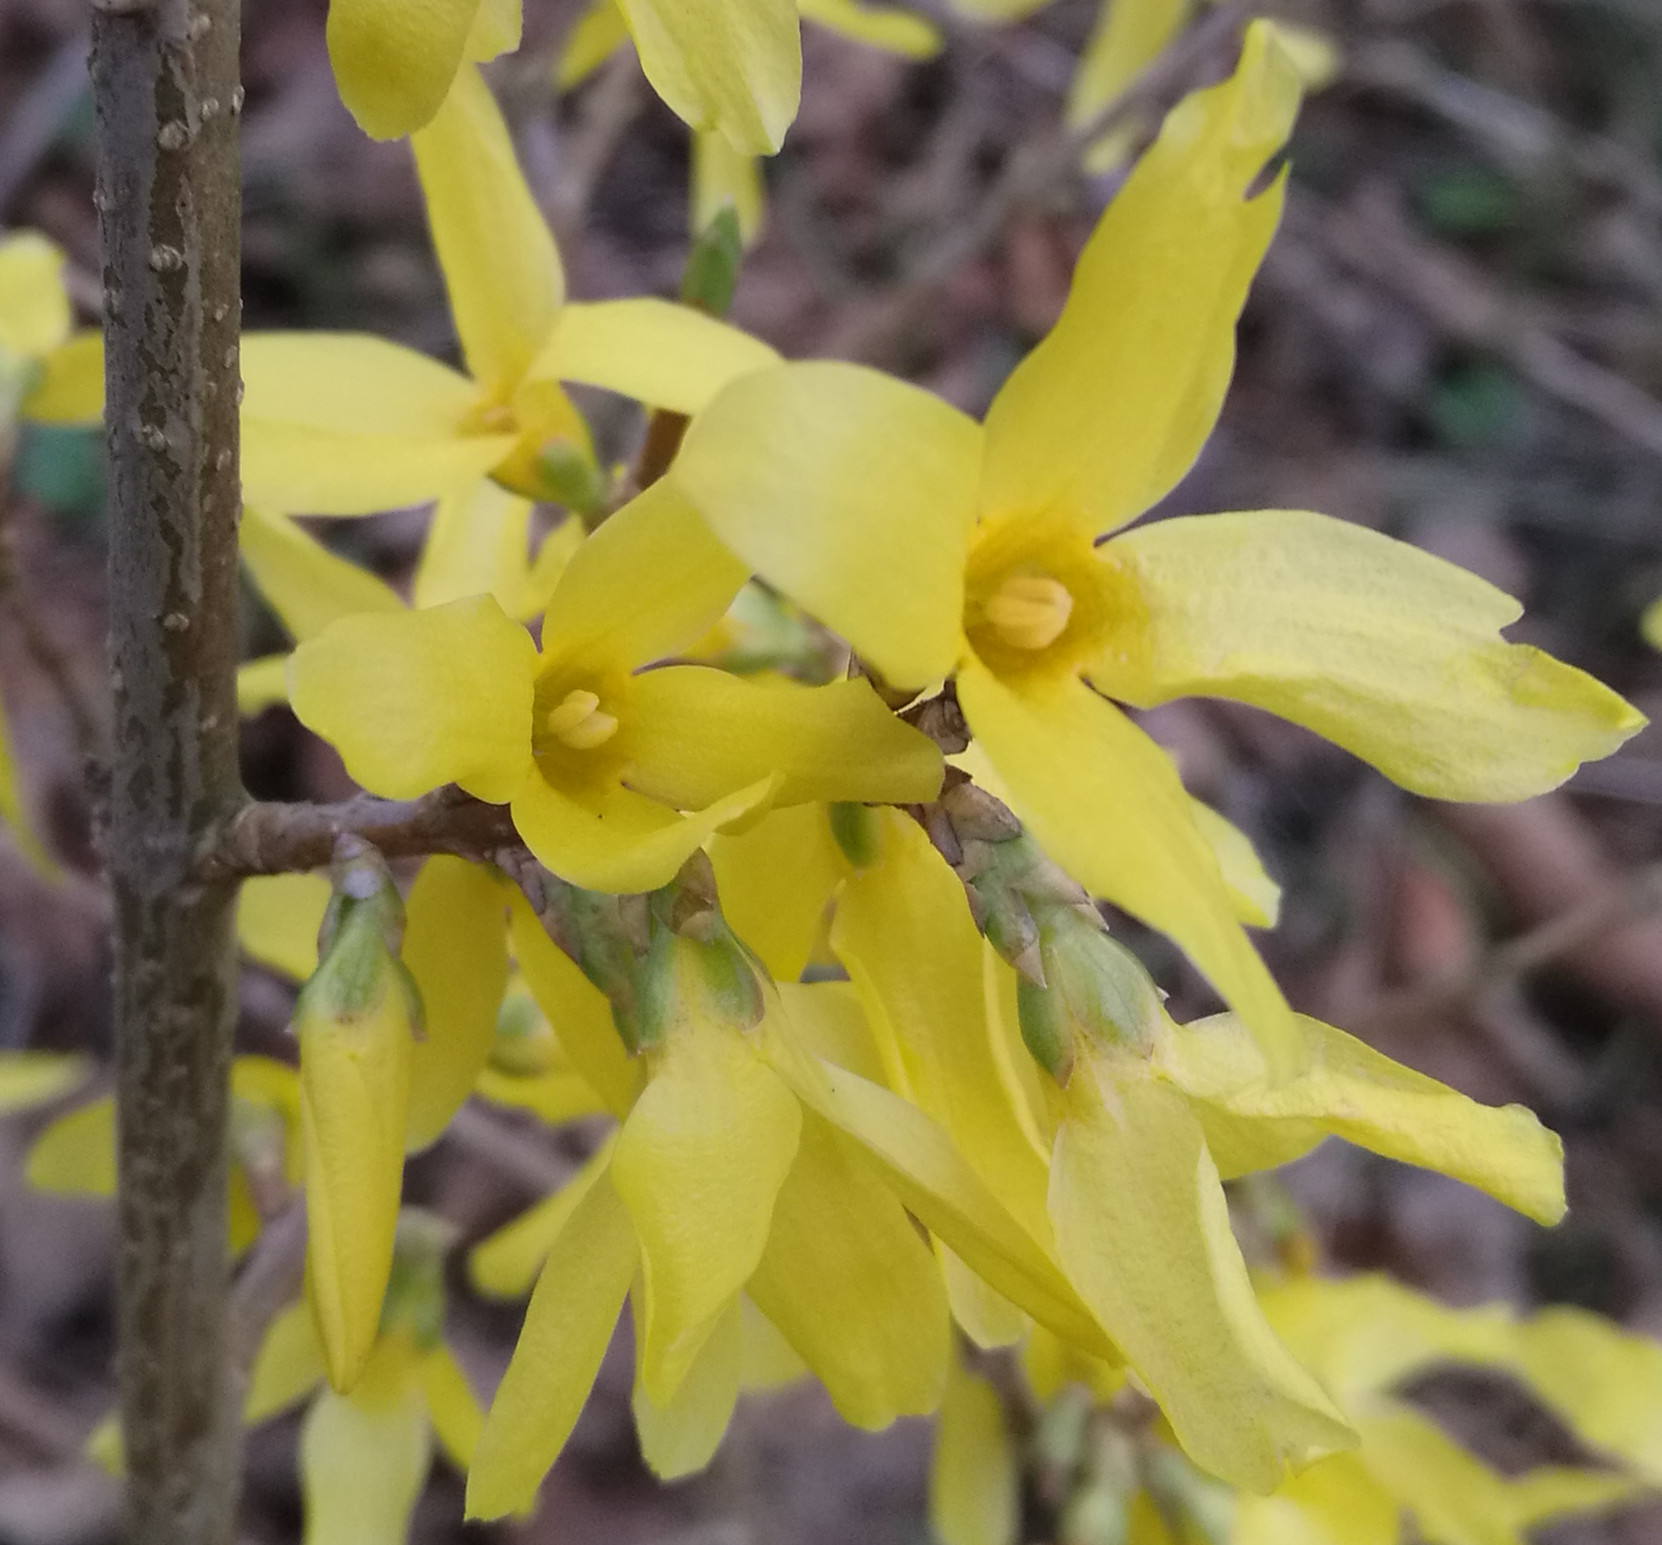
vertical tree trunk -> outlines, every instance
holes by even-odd
[[[229,1054],[234,1011],[234,884],[197,878],[203,843],[241,799],[236,754],[236,530],[239,508],[239,0],[94,0],[93,56],[106,314],[112,668],[114,724],[107,845],[115,914],[120,1193],[120,1375],[132,1545],[221,1545],[232,1538],[239,1464],[238,1424],[227,1373],[227,1123]]]

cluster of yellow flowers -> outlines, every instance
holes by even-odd
[[[518,41],[513,0],[332,0],[328,37],[345,99],[369,133],[410,137],[466,370],[362,334],[252,334],[244,339],[245,564],[298,647],[243,669],[244,710],[286,699],[371,794],[405,800],[448,785],[506,807],[529,859],[513,871],[435,856],[403,898],[372,850],[343,846],[332,876],[278,876],[245,886],[240,931],[251,955],[298,980],[299,1071],[253,1057],[239,1062],[234,1246],[258,1234],[262,1187],[306,1189],[308,1295],[270,1329],[247,1402],[249,1422],[311,1398],[302,1445],[311,1542],[401,1540],[436,1439],[467,1474],[471,1515],[525,1511],[570,1434],[625,1305],[636,1329],[635,1419],[645,1457],[666,1478],[699,1469],[718,1448],[740,1393],[812,1375],[856,1426],[941,1411],[933,1515],[946,1545],[1004,1545],[1015,1538],[1015,1398],[986,1380],[984,1351],[1015,1346],[1032,1401],[1077,1405],[1081,1505],[1119,1511],[1122,1539],[1388,1543],[1405,1525],[1448,1545],[1505,1545],[1538,1518],[1622,1500],[1662,1474],[1662,1350],[1575,1315],[1458,1315],[1388,1284],[1248,1268],[1224,1182],[1289,1163],[1331,1135],[1458,1178],[1545,1224],[1564,1212],[1561,1146],[1526,1110],[1487,1108],[1290,1009],[1245,930],[1273,923],[1279,895],[1242,834],[1186,793],[1171,760],[1124,712],[1192,694],[1235,699],[1309,726],[1420,795],[1468,801],[1528,798],[1634,734],[1641,716],[1589,676],[1501,636],[1520,608],[1480,579],[1386,537],[1312,512],[1261,510],[1134,523],[1184,477],[1215,423],[1233,368],[1234,328],[1283,206],[1282,154],[1311,65],[1255,21],[1234,74],[1176,107],[1093,233],[1062,316],[977,422],[916,386],[852,364],[792,361],[702,309],[653,298],[569,303],[559,257],[477,64]],[[777,149],[798,103],[800,16],[914,55],[936,43],[919,19],[845,0],[599,0],[560,64],[572,80],[630,37],[650,82],[699,136],[708,173]],[[471,1094],[560,1122],[603,1117],[612,1131],[569,1183],[471,1252],[479,1292],[530,1298],[517,1350],[487,1415],[443,1344],[445,1228],[400,1206],[404,1157],[435,1142]],[[1451,1356],[1515,1372],[1614,1466],[1500,1478],[1390,1392],[1407,1376]],[[97,417],[97,340],[71,339],[56,253],[27,236],[0,247],[0,356],[31,363],[24,415]],[[433,507],[410,599],[329,551],[292,516],[349,517]],[[601,464],[567,383],[622,393],[686,436],[645,488]],[[1108,935],[1098,899],[1163,930],[1214,985],[1231,1012],[1180,1026],[1138,960]],[[112,1112],[87,1104],[46,1131],[30,1161],[38,1185],[109,1191]],[[1163,41],[1186,8],[1119,3],[1105,26]],[[60,1070],[18,1066],[18,1101],[55,1091]]]

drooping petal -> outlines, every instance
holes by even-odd
[[[616,0],[590,0],[589,4],[567,33],[555,65],[555,86],[561,92],[569,91],[585,80],[629,40],[628,26]]]
[[[644,1090],[625,1122],[614,1153],[611,1174],[640,1238],[644,1288],[641,1298],[642,1378],[653,1401],[668,1406],[720,1314],[756,1269],[765,1247],[774,1203],[796,1154],[802,1115],[796,1099],[741,1031],[695,1015],[674,1026]]]
[[[403,138],[429,121],[440,108],[456,76],[480,6],[480,0],[331,0],[327,26],[328,48],[341,97],[362,129],[374,139]]]
[[[102,333],[96,330],[82,330],[45,357],[41,376],[22,402],[22,415],[34,422],[75,426],[92,426],[102,418],[104,403],[104,358]]]
[[[1240,1496],[1237,1501],[1231,1545],[1398,1545],[1401,1537],[1400,1510],[1394,1497],[1372,1476],[1355,1452],[1324,1458],[1288,1480],[1269,1497]]]
[[[448,1346],[441,1342],[419,1356],[416,1365],[416,1373],[434,1432],[445,1454],[458,1471],[465,1474],[471,1464],[484,1423],[484,1413],[472,1385]]]
[[[424,1007],[423,1038],[415,1044],[410,1082],[408,1142],[412,1152],[434,1142],[469,1095],[491,1052],[508,977],[507,901],[504,886],[484,867],[442,853],[426,860],[408,896],[402,957],[420,992]]]
[[[709,847],[725,918],[739,938],[759,956],[779,983],[799,980],[824,932],[826,910],[848,865],[830,830],[825,810],[812,804],[774,810],[743,833],[717,835]]]
[[[616,784],[594,801],[583,804],[555,788],[539,775],[528,778],[512,803],[514,825],[533,854],[557,875],[578,886],[622,894],[652,890],[668,883],[687,860],[721,827],[768,801],[771,779],[737,790],[704,809],[683,813]]]
[[[737,151],[763,156],[777,151],[798,108],[801,82],[800,32],[796,0],[619,0],[647,77],[658,94],[692,129],[721,132]]]
[[[808,1376],[807,1367],[778,1330],[744,1294],[739,1299],[741,1318],[741,1389],[745,1391],[766,1392],[784,1388]]]
[[[1191,1097],[1220,1170],[1230,1176],[1287,1162],[1331,1134],[1389,1157],[1439,1171],[1478,1188],[1543,1224],[1555,1224],[1565,1213],[1562,1142],[1523,1106],[1489,1107],[1388,1058],[1337,1029],[1300,1015],[1294,1020],[1302,1048],[1296,1075],[1273,1083],[1261,1048],[1235,1015],[1220,1015],[1183,1027],[1168,1024],[1154,1054],[1158,1070]]]
[[[467,1480],[467,1517],[494,1519],[527,1507],[569,1436],[591,1388],[637,1268],[639,1253],[631,1218],[607,1175],[599,1176],[557,1237],[533,1294],[513,1356],[489,1412]]]
[[[1236,919],[1234,903],[1210,846],[1196,827],[1192,805],[1167,755],[1117,710],[1073,678],[1033,682],[1016,691],[972,660],[959,674],[958,697],[978,741],[1003,778],[1012,808],[1052,857],[1091,893],[1109,900],[1172,937],[1265,1043],[1281,1071],[1292,1066],[1296,1039],[1286,1002]]]
[[[482,0],[465,46],[465,58],[483,63],[517,49],[521,41],[523,26],[523,0]]]
[[[636,678],[631,689],[626,749],[629,787],[682,809],[710,804],[737,788],[773,777],[773,800],[780,805],[818,802],[923,803],[939,794],[944,764],[935,743],[893,715],[866,680],[847,680],[813,688],[779,677],[741,677],[709,666],[687,665],[651,670]]]
[[[900,1415],[928,1414],[939,1402],[951,1352],[948,1307],[940,1272],[929,1250],[872,1163],[858,1147],[817,1114],[804,1113],[797,1157],[777,1197],[766,1249],[747,1289],[756,1303],[825,1386],[842,1419],[865,1429],[882,1429]]]
[[[309,978],[317,966],[318,935],[332,892],[328,881],[318,874],[288,874],[254,877],[244,882],[238,895],[237,930],[240,946],[254,959],[300,983]]]
[[[1067,122],[1076,129],[1090,124],[1110,103],[1114,102],[1161,53],[1182,29],[1194,9],[1192,0],[1116,0],[1102,8],[1070,85],[1067,103]],[[1086,165],[1094,172],[1110,171],[1124,159],[1135,131],[1133,126],[1113,131],[1088,148]]]
[[[1225,697],[1253,704],[1314,729],[1419,794],[1454,800],[1513,800],[1538,794],[1564,781],[1581,762],[1606,755],[1643,726],[1644,717],[1603,685],[1530,646],[1506,643],[1499,631],[1519,618],[1520,605],[1478,577],[1404,543],[1330,517],[1298,511],[1266,511],[1165,520],[1123,535],[1102,549],[1104,561],[1120,570],[1139,597],[1138,615],[1124,619],[1088,672],[1101,691],[1143,707],[1189,694]]]
[[[1251,926],[1274,927],[1278,919],[1281,896],[1281,887],[1268,875],[1248,835],[1209,806],[1195,799],[1191,807],[1196,826],[1211,848],[1224,881],[1233,899],[1237,918]]]
[[[239,553],[264,598],[296,641],[311,638],[339,618],[365,613],[402,611],[405,604],[391,587],[371,572],[333,553],[291,519],[247,505],[239,533]]]
[[[938,1422],[929,1481],[929,1523],[941,1545],[1015,1545],[1020,1533],[1020,1476],[1017,1458],[998,1392],[989,1381],[956,1363],[948,1378]]]
[[[1146,1065],[1127,1054],[1105,1054],[1077,1064],[1065,1092],[1066,1110],[1053,1159],[1050,1202],[1058,1252],[1069,1276],[1155,1397],[1190,1457],[1217,1476],[1252,1491],[1269,1492],[1294,1468],[1353,1443],[1354,1436],[1321,1388],[1276,1338],[1257,1304],[1243,1259],[1230,1229],[1227,1204],[1200,1127],[1180,1094],[1150,1077]]]
[[[941,49],[941,36],[937,28],[923,17],[894,6],[868,4],[861,0],[798,0],[802,17],[852,39],[903,57],[919,60],[931,58]]]
[[[326,1367],[310,1304],[303,1297],[279,1312],[268,1327],[250,1372],[242,1415],[244,1426],[254,1426],[291,1407],[312,1392],[326,1377]]]
[[[426,1480],[431,1461],[431,1435],[420,1389],[415,1381],[408,1348],[394,1343],[382,1348],[360,1391],[345,1397],[325,1389],[308,1413],[301,1430],[299,1465],[306,1510],[305,1545],[405,1545],[414,1508]]]
[[[36,231],[19,231],[0,238],[0,356],[12,356],[8,362],[42,359],[68,339],[74,319],[63,279],[66,255],[58,245]]]
[[[611,1112],[621,1118],[631,1107],[644,1081],[643,1065],[628,1056],[615,1025],[608,1000],[554,942],[518,887],[509,893],[510,934],[516,962],[568,1060],[605,1101]]]
[[[514,448],[512,434],[466,434],[463,426],[479,400],[478,388],[465,376],[403,346],[357,333],[255,333],[242,337],[241,364],[245,386],[242,420],[242,473],[246,499],[280,513],[352,516],[417,505],[483,477]]]
[[[352,617],[337,622],[296,649],[290,664],[290,697],[300,721],[335,746],[353,777],[368,790],[389,798],[412,798],[450,781],[494,804],[510,801],[532,775],[531,726],[536,651],[526,631],[487,596],[426,610]]]
[[[521,170],[501,110],[475,65],[463,64],[438,113],[411,140],[435,247],[469,372],[492,402],[506,402],[551,334],[564,299],[564,276],[554,239]]]
[[[916,822],[897,813],[885,813],[883,860],[849,879],[840,895],[831,935],[832,948],[848,970],[882,1050],[888,1048],[903,1077],[897,1087],[951,1132],[963,1152],[1008,1209],[1031,1226],[1044,1215],[1048,1156],[1037,1149],[1021,1126],[996,1063],[983,990],[982,941],[969,910],[963,886]]]
[[[630,1402],[643,1458],[659,1480],[672,1481],[702,1470],[714,1455],[730,1423],[739,1392],[743,1352],[741,1301],[736,1296],[721,1314],[670,1403],[658,1406],[647,1391],[637,1358],[637,1371]]]
[[[615,1133],[586,1161],[559,1190],[535,1204],[475,1246],[468,1255],[468,1278],[480,1295],[500,1299],[518,1299],[530,1293],[552,1249],[580,1202],[609,1168]]]
[[[703,635],[722,615],[749,576],[669,479],[662,479],[613,516],[576,550],[550,597],[543,632],[544,659],[579,659],[596,665],[632,669],[683,650]]]
[[[972,420],[927,392],[860,366],[810,362],[754,372],[735,381],[693,422],[671,474],[719,535],[754,571],[834,629],[894,685],[919,688],[950,673],[961,651],[964,567],[980,465],[981,433]]]
[[[568,305],[532,370],[532,374],[604,388],[649,405],[687,414],[699,412],[730,382],[750,372],[779,365],[780,357],[773,348],[730,324],[690,307],[650,296]]]
[[[1114,1349],[1051,1258],[1048,1222],[1040,1240],[1014,1219],[963,1156],[947,1131],[906,1099],[851,1072],[805,1054],[777,1035],[769,1046],[774,1063],[804,1104],[859,1143],[878,1163],[898,1199],[993,1288],[1068,1339],[1110,1357]]]
[[[872,1082],[888,1086],[889,1071],[885,1057],[880,1054],[859,998],[850,981],[823,980],[806,983],[783,983],[778,986],[781,1015],[775,1026],[801,1049],[837,1067],[847,1069]]]
[[[1284,189],[1279,181],[1250,199],[1246,194],[1286,140],[1299,100],[1299,77],[1265,22],[1251,24],[1240,64],[1232,79],[1181,102],[1111,205],[1081,257],[1062,318],[1002,389],[987,418],[987,461],[980,508],[989,515],[1055,508],[1071,513],[1097,533],[1119,526],[1152,506],[1187,472],[1213,427],[1233,370],[1235,327],[1251,281],[1279,221]]]
[[[437,501],[413,585],[412,604],[421,609],[481,594],[491,594],[511,617],[524,619],[541,610],[540,603],[526,604],[530,568],[529,535],[533,508],[530,501],[492,481],[478,481]]]

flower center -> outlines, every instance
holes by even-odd
[[[600,709],[600,697],[588,689],[575,689],[568,692],[556,707],[548,712],[545,721],[546,731],[564,745],[578,751],[592,750],[612,739],[619,727],[618,718]]]
[[[1074,596],[1061,581],[1049,575],[1016,573],[1005,578],[998,588],[983,604],[983,616],[1002,642],[1016,649],[1035,652],[1048,648],[1065,632],[1074,610]]]

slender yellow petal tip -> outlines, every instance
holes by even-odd
[[[480,0],[331,0],[326,31],[329,53],[343,101],[366,134],[380,140],[401,138],[424,126],[437,113],[457,73],[480,7]]]

